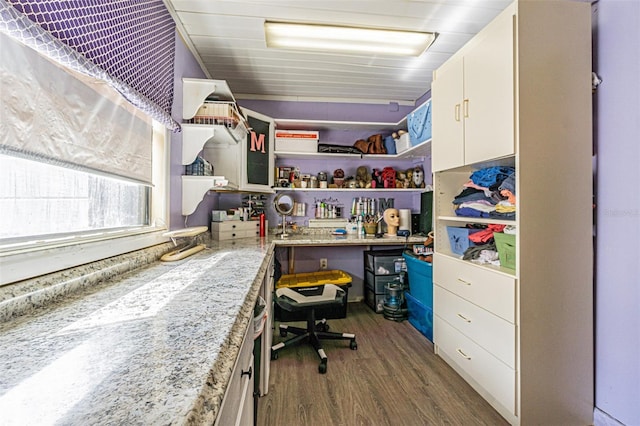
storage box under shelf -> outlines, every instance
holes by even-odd
[[[407,254],[404,254],[407,264],[407,268],[409,292],[412,296],[429,308],[433,308],[433,268],[432,264]]]
[[[365,286],[373,290],[377,294],[383,294],[386,292],[386,288],[387,284],[394,283],[400,283],[400,274],[382,275],[374,275],[372,271],[366,270],[365,277]]]
[[[433,309],[427,306],[410,294],[405,293],[405,297],[407,301],[408,317],[409,322],[421,333],[431,341],[433,341]]]
[[[375,275],[384,275],[397,274],[402,271],[406,271],[406,266],[404,258],[402,256],[403,249],[394,249],[390,250],[386,250],[364,251],[364,260],[365,270],[369,270]]]
[[[516,236],[513,234],[509,234],[496,232],[493,234],[500,261],[501,266],[511,269],[516,269]]]
[[[366,305],[370,307],[374,312],[379,313],[383,313],[383,304],[385,297],[385,293],[379,294],[375,293],[372,289],[365,286],[364,290],[365,296],[364,300]]]

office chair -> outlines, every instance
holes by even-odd
[[[279,328],[281,337],[286,337],[289,332],[296,336],[271,347],[271,359],[276,360],[280,350],[306,341],[311,344],[320,358],[319,373],[325,374],[327,370],[327,357],[320,342],[321,339],[343,340],[350,340],[350,349],[357,350],[357,346],[355,334],[349,333],[329,332],[329,326],[324,319],[316,323],[316,309],[342,307],[347,301],[346,292],[338,286],[333,284],[326,284],[317,286],[293,288],[277,288],[275,301],[282,310],[290,312],[306,312],[306,328],[295,327],[284,324],[280,324]]]

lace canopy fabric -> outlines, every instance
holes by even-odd
[[[171,116],[173,93],[175,45],[175,24],[162,0],[117,1],[109,0],[87,0],[65,1],[41,0],[0,0],[0,31],[36,50],[43,55],[71,69],[106,82],[137,107],[173,131],[181,127]]]

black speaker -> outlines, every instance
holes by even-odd
[[[421,205],[419,222],[418,227],[419,232],[426,236],[433,228],[433,191],[421,193]]]
[[[421,232],[420,228],[421,214],[412,214],[411,217],[411,231],[412,235]]]

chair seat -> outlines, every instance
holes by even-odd
[[[311,307],[318,308],[334,306],[340,306],[346,303],[346,292],[338,286],[333,284],[326,284],[318,286],[291,288],[287,287],[276,289],[276,303],[282,308],[290,312],[306,310]]]

